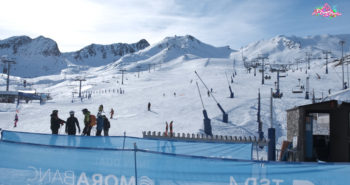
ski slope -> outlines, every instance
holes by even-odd
[[[228,84],[225,73],[230,77],[233,73],[233,60],[229,58],[197,58],[191,59],[181,56],[154,68],[149,73],[147,69],[141,72],[138,79],[138,72],[130,72],[124,75],[124,84],[121,85],[121,72],[113,68],[108,68],[104,70],[100,68],[90,68],[77,74],[54,75],[28,79],[32,83],[36,84],[34,87],[38,92],[50,92],[54,99],[41,106],[38,101],[27,104],[21,103],[19,107],[19,118],[18,127],[14,128],[13,124],[16,108],[16,104],[0,104],[0,127],[4,129],[18,131],[44,133],[50,133],[50,115],[53,109],[59,110],[58,116],[62,119],[66,119],[70,110],[74,110],[80,122],[80,126],[83,127],[83,115],[81,111],[84,107],[88,109],[95,115],[101,103],[104,107],[104,112],[108,115],[111,108],[115,109],[115,115],[111,122],[110,135],[125,135],[141,137],[143,131],[164,131],[166,122],[174,121],[174,132],[187,133],[203,133],[203,121],[202,108],[197,89],[196,82],[198,82],[203,99],[204,105],[212,122],[213,135],[252,136],[257,136],[257,126],[258,88],[261,92],[262,101],[262,110],[261,115],[265,137],[270,126],[270,89],[275,87],[276,73],[266,72],[271,76],[271,80],[265,80],[265,84],[261,86],[261,72],[254,76],[253,71],[249,74],[242,64],[237,62],[236,69],[237,75],[233,78],[234,82],[231,86],[235,94],[235,99],[229,98]],[[305,77],[310,76],[310,90],[315,89],[315,98],[328,95],[328,88],[334,93],[341,89],[341,66],[335,67],[331,63],[329,69],[330,73],[326,76],[324,62],[320,60],[311,62],[311,69],[305,75],[305,69],[286,72],[286,77],[280,79],[280,87],[283,94],[283,99],[274,99],[274,116],[273,125],[276,130],[279,145],[286,137],[286,110],[299,105],[308,104],[312,101],[304,99],[305,94],[292,94],[292,90],[298,83],[298,77],[305,86]],[[123,89],[125,94],[112,93],[92,94],[92,98],[80,101],[76,98],[72,104],[72,91],[78,91],[78,82],[71,80],[78,76],[84,76],[87,81],[83,83],[82,90],[94,91]],[[213,99],[207,95],[207,91],[193,71],[197,71],[208,87],[213,89],[213,94],[229,116],[229,123],[222,123],[222,113]],[[11,78],[11,83],[20,83],[21,78]],[[148,101],[152,104],[151,111],[147,111]],[[60,129],[60,133],[64,134],[64,129]],[[12,89],[19,88],[13,84]],[[322,78],[318,79],[316,73]],[[5,80],[3,75],[1,81]]]

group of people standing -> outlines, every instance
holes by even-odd
[[[96,125],[96,136],[101,136],[102,131],[104,132],[104,136],[108,136],[110,134],[108,134],[110,127],[110,123],[108,119],[103,113],[103,105],[100,105],[97,115],[97,119],[96,116],[91,114],[89,110],[85,108],[81,111],[84,115],[84,127],[81,135],[88,136],[90,136],[92,128]],[[58,134],[59,128],[65,124],[66,124],[65,129],[65,133],[69,135],[76,135],[77,127],[79,134],[81,131],[78,120],[74,115],[74,111],[69,111],[70,117],[68,117],[66,121],[63,120],[58,117],[58,110],[53,110],[52,114],[51,115],[51,126],[52,134]]]

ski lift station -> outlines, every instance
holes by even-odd
[[[287,140],[292,143],[287,151],[289,161],[315,161],[338,162],[350,162],[350,103],[344,103],[346,102],[339,103],[335,100],[300,106],[287,110]]]

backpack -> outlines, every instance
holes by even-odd
[[[96,116],[94,115],[90,115],[90,126],[92,127],[96,125]]]

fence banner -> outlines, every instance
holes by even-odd
[[[9,141],[29,143],[59,146],[71,146],[78,147],[99,148],[122,149],[134,149],[134,143],[136,143],[138,148],[150,151],[178,154],[183,154],[196,156],[228,158],[237,159],[244,159],[251,160],[252,154],[252,143],[220,143],[198,142],[172,141],[168,140],[150,139],[138,138],[134,137],[112,136],[107,137],[103,136],[75,136],[59,135],[43,134],[7,131],[5,129],[2,133],[2,140]]]
[[[9,185],[31,185],[35,184],[70,185],[176,185],[180,184],[191,185],[199,184],[210,185],[330,185],[347,184],[350,180],[350,165],[345,163],[292,163],[268,162],[214,158],[188,156],[177,154],[170,154],[140,150],[134,150],[130,149],[126,150],[70,147],[55,146],[19,143],[11,141],[0,141],[0,184]]]

